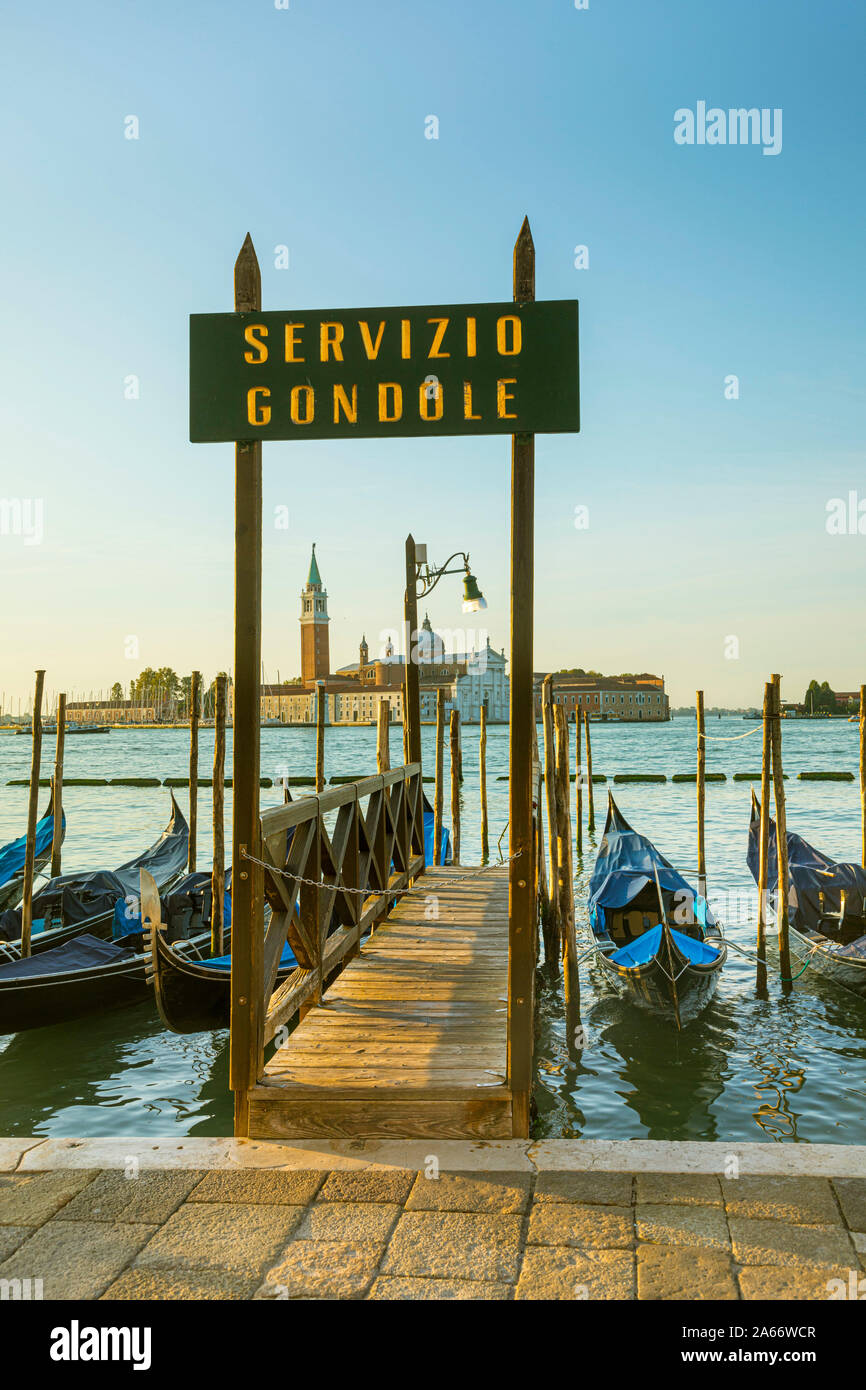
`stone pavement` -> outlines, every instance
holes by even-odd
[[[163,1157],[159,1146],[131,1140],[124,1160],[121,1141],[63,1141],[0,1145],[0,1297],[15,1297],[19,1287],[8,1281],[41,1279],[44,1299],[525,1299],[776,1300],[866,1297],[866,1176],[850,1176],[861,1164],[839,1163],[846,1176],[743,1171],[735,1178],[711,1171],[624,1170],[621,1164],[650,1146],[621,1144],[607,1169],[587,1165],[586,1145],[561,1146],[549,1167],[532,1162],[528,1144],[433,1145],[410,1166],[365,1153],[365,1144],[286,1147],[237,1143],[207,1163],[208,1141],[185,1141]],[[471,1161],[462,1171],[448,1159],[464,1160],[471,1147]],[[684,1150],[727,1146],[680,1146]]]

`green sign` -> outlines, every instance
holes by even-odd
[[[190,322],[190,438],[192,442],[575,432],[579,430],[578,302],[569,300],[490,304],[191,315]]]

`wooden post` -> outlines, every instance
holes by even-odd
[[[859,725],[859,761],[860,783],[861,813],[861,863],[866,867],[866,685],[861,685],[860,690]]]
[[[404,734],[405,762],[421,764],[420,676],[417,659],[416,636],[418,625],[416,548],[412,534],[406,538],[405,551],[404,631],[405,656],[404,663]]]
[[[452,856],[454,864],[459,864],[460,860],[460,719],[459,712],[452,708],[450,715],[450,772]]]
[[[771,732],[773,705],[773,686],[768,681],[764,688],[763,713],[761,793],[759,831],[759,865],[757,938],[756,953],[758,957],[756,979],[756,987],[760,995],[767,991],[766,937],[768,894],[768,867],[771,763],[772,759]]]
[[[780,675],[774,673],[772,677],[773,691],[773,708],[771,722],[771,735],[778,866],[777,916],[780,970],[780,978],[785,992],[791,989],[791,973],[789,948],[788,897],[788,861],[785,795],[782,764],[781,703]]]
[[[441,848],[442,834],[444,791],[443,785],[444,769],[444,689],[440,686],[437,690],[436,713],[435,752],[434,830],[434,865],[440,865],[442,861]]]
[[[696,694],[697,730],[697,824],[698,894],[706,900],[705,822],[705,784],[706,750],[704,706],[704,692],[699,689]]]
[[[575,795],[576,817],[576,850],[578,854],[582,854],[582,776],[581,753],[581,722],[579,709],[575,716],[575,725],[576,743],[575,778],[576,790]]]
[[[583,716],[586,752],[588,808],[588,817],[587,828],[589,833],[593,834],[595,830],[595,824],[594,801],[592,773],[592,758],[590,729],[589,710],[585,708]]]
[[[61,850],[63,835],[63,776],[66,706],[66,693],[59,693],[58,699],[54,774],[52,784],[53,830],[50,869],[51,878],[61,875]]]
[[[377,710],[377,771],[380,775],[390,770],[389,730],[390,726],[390,702],[384,698],[380,698]]]
[[[535,833],[536,888],[545,943],[549,935],[549,921],[551,909],[550,894],[548,888],[544,849],[542,805],[543,789],[543,769],[539,756],[536,720],[532,722],[533,789]],[[545,959],[548,959],[545,944]]]
[[[544,782],[548,832],[549,888],[549,911],[543,925],[545,961],[550,962],[558,959],[560,942],[558,879],[556,791],[556,755],[552,675],[548,673],[542,684],[542,722],[544,738]]]
[[[489,835],[487,789],[486,756],[487,744],[487,704],[482,703],[480,709],[479,769],[481,819],[481,864],[487,864],[489,857]]]
[[[507,1073],[512,1095],[513,1137],[529,1136],[534,1036],[535,937],[537,917],[532,809],[533,639],[534,569],[534,435],[512,435],[511,524],[511,655],[509,757],[509,948]],[[535,300],[535,254],[529,223],[525,218],[513,250],[513,297],[517,304]]]
[[[213,850],[211,928],[211,951],[213,956],[221,956],[224,951],[224,905],[225,883],[224,808],[224,784],[226,725],[226,675],[218,674],[215,681],[214,725],[213,800]]]
[[[568,1039],[571,1044],[579,1017],[579,984],[575,932],[572,847],[570,815],[570,763],[568,722],[564,706],[557,704],[554,710],[556,745],[556,785],[557,851],[558,869],[557,886]]]
[[[189,834],[187,870],[190,874],[196,871],[197,831],[198,750],[199,714],[201,673],[194,670],[191,674],[189,711],[190,719],[189,792]]]
[[[37,670],[33,703],[32,726],[32,750],[23,885],[21,943],[21,958],[30,957],[32,922],[32,904],[35,858],[35,839],[38,814],[39,784],[41,760],[41,741],[42,733],[41,710],[45,670]]]
[[[320,794],[324,789],[325,784],[324,761],[325,733],[325,716],[326,698],[324,681],[317,681],[316,685],[317,697],[316,701],[317,717],[316,758],[316,791]]]
[[[261,585],[262,450],[260,441],[239,441],[235,447],[235,614],[233,736],[232,929],[230,1083],[235,1095],[235,1134],[245,1136],[249,1127],[248,1089],[257,1082],[263,1064],[263,888],[260,870],[246,859],[247,853],[259,857]],[[261,310],[261,276],[252,241],[248,234],[235,265],[235,312],[249,312]]]

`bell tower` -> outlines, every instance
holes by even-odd
[[[359,650],[360,666],[366,666],[369,662],[369,650],[365,635],[363,634],[360,645]]]
[[[322,582],[316,558],[314,542],[306,586],[302,592],[300,620],[301,634],[301,679],[305,685],[327,677],[330,673],[329,640],[328,628],[327,593]]]

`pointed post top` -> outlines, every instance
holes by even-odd
[[[249,312],[261,309],[261,275],[258,261],[250,234],[247,233],[234,267],[234,295],[236,312]]]
[[[513,296],[516,303],[535,301],[535,251],[528,216],[523,221],[519,234],[514,246],[513,261]]]

